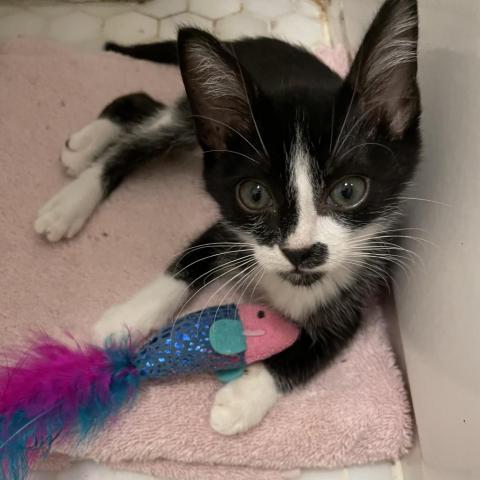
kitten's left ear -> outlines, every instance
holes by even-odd
[[[418,20],[417,0],[386,0],[373,21],[357,53],[347,80],[355,95],[370,127],[385,127],[392,138],[401,138],[408,128],[415,124],[420,112],[420,97],[416,78],[417,70]]]
[[[205,149],[212,149],[221,150],[226,148],[229,137],[238,136],[246,136],[253,131],[252,114],[250,110],[250,100],[255,94],[256,88],[236,59],[216,38],[204,31],[192,28],[180,29],[178,38],[179,60],[182,75],[187,95],[195,122],[200,145]]]

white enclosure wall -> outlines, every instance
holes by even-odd
[[[410,213],[409,225],[426,231],[415,233],[433,242],[435,246],[410,245],[423,257],[423,266],[417,263],[409,281],[399,275],[396,299],[398,320],[418,428],[421,455],[412,456],[406,463],[405,480],[480,480],[480,76],[480,0],[420,0],[420,54],[419,77],[423,102],[424,159],[413,196],[434,200],[447,205],[418,201],[409,201]],[[357,46],[361,34],[381,0],[343,0],[347,33],[353,48]]]

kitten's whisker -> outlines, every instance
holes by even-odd
[[[354,271],[344,264],[345,269],[351,273],[355,278],[359,278],[359,276],[363,275],[365,271],[369,272],[376,278],[380,279],[383,284],[385,284],[390,292],[389,278],[388,274],[381,268],[377,265],[373,265],[363,262],[352,260],[348,263],[358,267],[361,271]]]
[[[199,289],[194,292],[182,305],[177,311],[178,312],[173,321],[172,329],[179,318],[183,312],[185,307],[189,303],[202,291],[211,284],[223,277],[229,274],[239,268],[252,261],[256,261],[254,255],[248,255],[240,258],[216,267],[208,272],[203,274],[199,276],[186,287],[186,291],[193,285],[201,278],[209,274],[217,271],[222,269],[227,265],[233,266],[225,272],[217,276],[216,275]]]
[[[256,277],[256,276],[261,269],[262,271],[262,267],[258,264],[249,274],[250,279],[246,284],[243,291],[240,296],[240,300],[243,304],[244,295],[247,293],[248,289]]]
[[[417,258],[419,261],[421,258],[417,253],[399,246],[398,248],[386,246],[362,245],[356,245],[358,246],[349,247],[349,249],[352,253],[370,255],[379,255],[406,256],[411,256]]]
[[[202,310],[199,316],[199,322],[204,311],[208,306],[212,298],[214,298],[219,292],[225,288],[239,276],[243,274],[245,271],[247,269],[255,266],[256,262],[255,260],[249,260],[236,269],[241,268],[240,272],[239,272],[231,278],[225,283],[224,283],[212,293],[205,303],[206,307]],[[218,302],[218,307],[214,316],[214,321],[216,321],[219,309],[225,299],[225,295],[219,303]]]
[[[250,296],[249,299],[249,303],[252,303],[252,301],[258,302],[258,300],[256,296],[257,289],[263,278],[265,274],[265,270],[263,268],[259,268],[255,275],[255,277],[252,283],[254,283],[253,288],[251,288]]]
[[[255,245],[250,243],[235,241],[233,242],[215,242],[197,245],[194,245],[185,249],[184,252],[189,253],[187,252],[193,251],[198,249],[207,248],[223,247],[236,246],[249,246],[253,247]]]
[[[368,254],[370,253],[374,253],[378,251],[389,251],[393,250],[399,252],[405,252],[421,260],[421,257],[415,252],[402,246],[399,246],[395,244],[381,243],[369,243],[358,245],[349,245],[349,250]]]
[[[438,205],[451,208],[452,206],[453,205],[444,202],[428,199],[417,197],[398,196],[397,198],[400,200],[405,201],[418,201],[430,203],[437,205]]]
[[[256,290],[257,289],[265,274],[265,270],[262,268],[260,268],[259,271],[260,274],[258,279],[251,293],[249,303],[252,303],[252,300],[254,297]]]
[[[378,245],[372,244],[374,245],[368,245],[368,249],[357,246],[353,247],[351,251],[356,251],[373,252],[371,253],[380,252],[393,252],[397,254],[404,252],[409,255],[414,257],[421,261],[422,257],[414,251],[400,246],[392,245],[391,246],[387,245]]]
[[[386,253],[375,253],[371,251],[356,251],[352,250],[352,253],[356,254],[358,258],[369,259],[378,259],[390,261],[390,260],[399,259],[407,260],[413,262],[412,256],[408,255],[394,254],[390,252]],[[421,257],[417,258],[418,262],[423,265],[423,261],[422,261]]]
[[[209,308],[210,300],[218,293],[223,289],[232,281],[236,278],[237,275],[230,279],[226,283],[222,283],[210,296],[205,302],[205,307],[201,311],[198,317],[199,319],[197,325],[197,331],[198,333],[199,323],[204,312],[206,308]],[[239,268],[243,269],[240,272],[240,273],[244,271],[244,268],[247,268],[247,266],[250,266],[252,261],[250,260],[238,266],[234,269],[229,271],[229,273]],[[220,302],[214,316],[214,322],[221,304]]]
[[[379,234],[368,234],[356,237],[350,240],[348,240],[349,244],[353,244],[358,241],[376,240],[385,239],[393,240],[398,239],[405,239],[414,240],[419,242],[423,242],[429,244],[438,248],[439,247],[429,240],[420,237],[408,235],[400,235],[396,234],[392,235],[388,235],[389,231],[382,231],[382,234],[378,235]]]
[[[364,261],[357,261],[350,259],[348,264],[352,264],[358,266],[361,271],[358,271],[356,277],[358,278],[363,275],[364,271],[370,272],[375,278],[379,278],[389,289],[388,279],[394,282],[397,287],[397,284],[394,278],[383,268],[379,265],[375,264],[370,264]]]
[[[251,249],[238,249],[236,250],[230,250],[210,255],[196,260],[187,265],[180,270],[175,272],[176,273],[172,276],[175,278],[181,273],[193,265],[206,260],[212,258],[224,255],[243,252],[251,252]]]
[[[234,283],[234,284],[227,292],[222,298],[220,302],[218,302],[218,307],[216,313],[214,317],[214,321],[216,320],[218,312],[220,307],[224,302],[227,297],[235,290],[240,287],[247,277],[248,280],[248,275],[252,270],[256,268],[256,262],[247,266],[240,272],[232,278],[232,280],[228,282],[225,286],[232,282],[236,277],[240,276],[240,279]]]
[[[429,245],[433,247],[439,248],[438,245],[429,240],[420,237],[408,235],[397,235],[397,234],[393,236],[393,239],[406,239]],[[388,236],[381,236],[373,237],[379,239],[388,238],[392,239],[392,236],[386,235]]]
[[[230,252],[232,248],[239,247],[237,248],[243,247],[247,247],[251,250],[254,246],[249,244],[238,242],[232,242],[223,244],[219,242],[208,244],[204,244],[190,247],[184,250],[182,255],[176,259],[175,266],[177,266],[184,257],[193,252],[201,249],[210,248],[214,249],[215,248],[227,248],[226,253]]]
[[[232,292],[237,290],[241,288],[241,286],[249,279],[249,275],[259,266],[255,263],[251,264],[243,269],[240,276],[240,279],[236,282],[234,284],[224,296],[222,299],[219,303],[220,306],[225,300]],[[240,303],[241,297],[240,295],[238,303]]]
[[[391,262],[399,267],[404,273],[406,278],[410,281],[412,276],[412,272],[409,266],[403,262],[397,260],[393,260],[392,258]]]
[[[367,258],[381,260],[393,264],[397,265],[404,270],[410,274],[411,274],[410,265],[406,261],[412,262],[411,258],[400,255],[385,254],[385,255],[374,254],[370,254],[364,258]]]
[[[195,283],[203,277],[204,277],[218,270],[221,270],[222,268],[231,264],[234,264],[243,260],[247,257],[243,256],[239,258],[233,259],[216,266],[213,268],[202,274],[198,276],[184,288],[188,289]],[[248,255],[250,256],[248,257],[252,256],[254,255]]]
[[[407,260],[411,262],[411,259],[408,259],[404,257],[400,257],[384,256],[386,257],[378,256],[371,256],[368,258],[385,261],[388,264],[397,265],[401,268],[408,269],[409,273],[411,273],[411,264],[406,262],[408,261]]]
[[[212,283],[223,276],[233,271],[245,261],[245,257],[241,257],[241,258],[233,260],[217,266],[202,274],[198,276],[193,280],[183,289],[182,293],[190,290],[192,286],[196,283],[202,278],[214,273],[228,265],[234,267],[230,270],[229,270],[221,275],[210,280],[206,283],[199,289],[194,291],[185,302],[181,305],[176,314],[173,323],[175,323],[182,313],[187,304],[197,295],[205,288]]]
[[[386,238],[393,239],[398,238],[401,236],[395,232],[400,232],[407,231],[408,234],[408,229],[385,229],[375,233],[364,233],[351,238],[347,241],[352,242],[365,239],[371,239]],[[426,233],[423,230],[422,233]],[[423,238],[421,237],[415,237],[418,238]]]
[[[205,301],[204,306],[200,312],[198,316],[197,331],[197,335],[199,330],[199,323],[205,310],[212,305],[209,305],[211,298],[223,289],[227,285],[230,283],[230,279],[226,284],[221,284],[219,288],[213,292],[209,298]],[[188,303],[199,293],[203,290],[209,285],[215,282],[218,279],[214,279],[193,294],[187,303]],[[177,321],[181,317],[178,315],[174,320],[172,326],[172,333],[174,329]],[[237,266],[237,268],[241,268],[243,265],[247,265],[248,261],[247,263]],[[215,314],[215,318],[218,312],[218,308]],[[231,270],[236,271],[236,268]],[[182,308],[185,308],[185,304]]]
[[[399,227],[394,229],[390,229],[384,230],[389,232],[398,231],[419,231],[425,233],[427,233],[427,230],[422,228],[416,227]]]

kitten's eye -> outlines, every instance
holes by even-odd
[[[255,180],[247,180],[238,184],[236,189],[237,199],[242,208],[250,212],[260,212],[272,206],[272,198],[267,187],[260,182]]]
[[[368,188],[368,184],[365,178],[357,176],[353,176],[344,178],[334,185],[333,189],[331,190],[329,198],[336,206],[346,209],[356,207],[365,199]]]

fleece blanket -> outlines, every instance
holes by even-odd
[[[38,208],[67,181],[58,160],[60,147],[69,134],[91,121],[105,104],[120,95],[143,90],[168,104],[183,90],[176,68],[154,65],[110,53],[80,54],[64,50],[54,44],[22,39],[0,46],[0,253],[0,319],[1,325],[0,350],[20,341],[34,328],[53,333],[66,329],[87,339],[90,328],[106,308],[129,297],[162,270],[177,253],[218,214],[202,188],[199,158],[168,159],[156,170],[147,169],[132,178],[106,201],[78,238],[52,245],[36,235],[32,226]],[[240,436],[225,438],[212,431],[208,424],[209,409],[219,385],[215,379],[205,376],[146,386],[135,406],[99,435],[85,443],[61,447],[48,463],[59,468],[72,458],[88,458],[123,468],[176,479],[245,479],[268,480],[295,476],[300,468],[335,467],[399,458],[410,447],[412,427],[405,389],[390,346],[381,309],[376,305],[366,312],[365,326],[348,349],[308,386],[282,399],[260,426]],[[206,293],[198,302],[229,301],[228,288]],[[324,52],[334,67],[339,66],[340,54]]]

